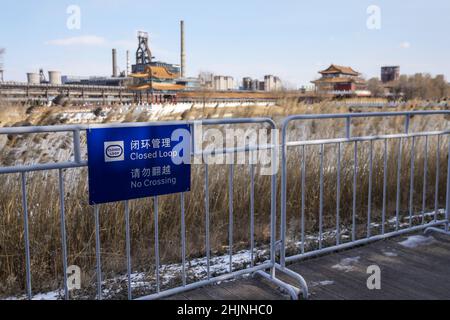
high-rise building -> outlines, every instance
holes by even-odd
[[[272,75],[266,75],[264,78],[264,90],[267,91],[278,91],[282,89],[282,84],[280,78]]]
[[[233,90],[234,88],[234,81],[233,77],[229,76],[222,76],[218,75],[220,76],[214,76],[214,90],[219,91],[226,91]]]
[[[247,77],[243,78],[243,84],[242,89],[248,91],[278,91],[282,89],[282,83],[279,77],[271,75],[267,75],[264,77],[264,81],[261,81],[257,79],[252,79],[251,77]]]
[[[400,77],[400,67],[398,66],[385,66],[381,68],[381,79],[382,83],[386,83],[398,80]]]
[[[253,82],[252,78],[248,77],[244,77],[246,78],[243,78],[243,82],[242,89],[246,91],[251,91],[252,89],[252,80]]]

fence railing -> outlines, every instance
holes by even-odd
[[[162,298],[210,284],[248,274],[257,273],[286,290],[293,299],[297,298],[300,290],[295,287],[276,278],[275,271],[277,173],[274,169],[270,176],[270,242],[269,247],[270,259],[262,263],[257,263],[255,257],[255,164],[249,163],[250,183],[250,257],[250,267],[233,269],[233,237],[234,229],[233,220],[234,216],[233,207],[234,164],[229,164],[228,189],[228,243],[229,271],[219,276],[213,276],[210,267],[211,260],[209,174],[209,163],[203,163],[205,175],[204,182],[205,238],[206,278],[187,284],[186,254],[185,193],[179,195],[179,204],[181,219],[181,229],[180,229],[182,265],[181,272],[182,285],[171,289],[161,288],[159,221],[159,201],[161,197],[153,197],[154,245],[156,293],[142,297],[134,297],[132,293],[132,276],[130,217],[130,201],[124,201],[126,258],[127,274],[127,299],[139,298],[145,300]],[[71,133],[74,153],[72,160],[54,163],[44,163],[4,167],[0,167],[0,174],[21,174],[22,207],[23,211],[26,284],[26,294],[29,299],[33,299],[31,271],[31,259],[29,233],[29,216],[27,198],[27,174],[38,171],[58,170],[58,187],[60,199],[60,227],[64,292],[64,298],[69,300],[68,278],[67,269],[68,263],[65,206],[65,183],[63,170],[84,167],[88,166],[88,161],[82,158],[80,133],[91,128],[105,127],[101,125],[90,126],[86,125],[65,125],[57,126],[0,128],[0,135],[11,135],[34,134],[62,132]],[[119,124],[111,124],[106,127],[132,127],[153,126],[177,124],[189,124],[192,132],[192,157],[210,157],[212,152],[204,150],[202,145],[196,145],[195,138],[195,131],[198,126],[217,126],[244,125],[248,129],[251,125],[266,126],[271,132],[272,144],[254,144],[229,148],[219,148],[214,150],[214,155],[246,153],[262,150],[270,150],[272,163],[278,163],[278,143],[275,123],[269,118],[252,118],[250,119],[217,119],[198,121],[186,121]],[[96,281],[97,299],[102,299],[103,288],[101,251],[100,205],[95,205],[93,209],[95,220],[95,237]],[[299,279],[303,294],[307,297],[307,287],[302,277],[289,271],[287,272]],[[270,269],[270,275],[264,271]]]
[[[282,126],[282,150],[281,215],[281,251],[280,264],[284,267],[287,263],[331,252],[356,246],[402,234],[425,229],[432,229],[441,232],[448,232],[449,221],[450,197],[450,143],[448,126],[444,130],[417,132],[410,132],[410,122],[412,118],[431,116],[450,116],[450,111],[420,111],[418,112],[356,113],[352,114],[296,115],[284,119]],[[288,251],[287,229],[288,217],[287,208],[290,178],[287,174],[289,160],[288,152],[293,149],[300,149],[295,158],[300,158],[300,181],[292,182],[300,184],[299,204],[301,208],[292,214],[300,218],[300,245]],[[293,122],[322,121],[327,120],[345,120],[345,136],[322,139],[289,139],[288,128]],[[400,117],[404,118],[404,132],[400,133],[357,136],[352,135],[352,122],[358,118],[378,118]],[[387,192],[389,147],[396,139],[398,143],[396,164],[395,217],[389,220],[387,202],[389,196]],[[307,212],[319,220],[314,226],[315,242],[307,244],[305,220],[308,203],[305,193],[307,184],[313,184],[319,198],[318,208],[310,208]],[[382,182],[378,188],[382,194],[378,215],[374,214],[374,147],[375,143],[382,154],[381,163],[377,166],[378,174],[382,173]],[[345,181],[351,184],[351,213],[350,222],[343,222],[343,209],[341,205],[343,171],[352,176],[351,181]],[[401,207],[402,201],[401,196],[403,192],[402,175],[405,171],[405,142],[410,142],[410,152],[407,159],[409,163],[409,199],[406,214],[407,224],[401,223],[405,210]],[[422,207],[417,218],[415,199],[416,156],[417,152],[422,155],[423,176],[421,201]],[[439,194],[442,190],[441,176],[442,150],[444,138],[449,139],[446,163],[447,171],[444,211],[440,206]],[[430,141],[434,137],[436,144],[435,184],[433,190],[429,190],[428,175]],[[307,181],[308,165],[307,167],[308,151],[319,147],[318,158],[313,164],[318,164],[318,177],[313,181]],[[366,184],[367,186],[366,211],[357,206],[363,186],[357,186],[361,171],[368,172]],[[324,175],[332,175],[335,192],[331,198],[324,199]],[[324,211],[325,200],[335,201],[334,228],[324,221],[326,216],[330,219],[330,213]],[[359,145],[369,144],[366,163],[360,163]],[[324,160],[326,149],[334,146],[335,153],[331,158]],[[343,151],[346,147],[352,149],[352,155],[343,163]],[[419,153],[416,144],[419,139],[424,140],[424,148]],[[431,198],[434,201],[431,212],[426,212],[427,206]],[[387,231],[389,222],[393,224],[392,231]],[[326,160],[328,165],[326,174],[323,166]],[[433,228],[438,226],[444,226],[446,230]],[[335,235],[335,239],[330,239],[330,235]],[[431,197],[429,192],[434,192]]]
[[[431,111],[427,112],[404,112],[315,115],[298,115],[285,118],[282,123],[282,141],[279,145],[276,123],[269,118],[228,119],[120,124],[111,124],[106,127],[153,126],[176,124],[190,124],[192,133],[192,158],[198,156],[206,158],[212,154],[194,140],[197,125],[222,127],[240,125],[250,128],[254,126],[264,126],[272,132],[270,144],[255,143],[230,148],[214,149],[215,154],[237,154],[265,150],[270,151],[272,164],[277,163],[281,147],[281,213],[279,242],[277,235],[277,170],[273,170],[270,175],[269,260],[257,264],[255,257],[255,167],[253,163],[248,164],[250,199],[248,214],[250,238],[249,259],[251,264],[242,268],[233,268],[234,250],[234,223],[233,195],[235,164],[228,164],[228,176],[223,188],[228,194],[228,258],[229,268],[225,274],[214,276],[210,269],[211,255],[209,163],[204,163],[204,179],[202,183],[204,191],[204,204],[206,277],[188,284],[186,250],[186,194],[179,194],[181,269],[181,286],[166,288],[161,286],[161,272],[159,226],[160,197],[153,197],[154,255],[156,293],[142,297],[133,296],[132,279],[130,216],[130,203],[125,200],[124,205],[127,281],[127,297],[147,300],[161,298],[240,276],[255,273],[283,288],[295,300],[301,293],[304,298],[308,297],[308,287],[302,276],[286,268],[286,263],[325,253],[355,246],[408,232],[444,226],[435,230],[448,233],[450,201],[450,147],[449,130],[410,132],[410,122],[413,117],[423,117],[435,115],[450,116],[450,111]],[[59,126],[0,128],[0,135],[14,135],[61,132],[72,133],[73,159],[61,162],[0,167],[0,174],[20,174],[24,234],[26,294],[29,299],[33,299],[31,271],[31,259],[29,229],[29,215],[27,199],[27,175],[32,172],[54,170],[58,171],[58,188],[60,200],[60,229],[64,291],[64,298],[70,298],[67,282],[67,243],[64,169],[85,168],[89,163],[83,158],[80,134],[87,129],[100,126],[74,125]],[[287,230],[289,184],[295,176],[287,175],[289,162],[288,151],[292,149],[300,149],[300,179],[292,182],[300,186],[299,200],[300,208],[295,212],[300,218],[300,234],[299,251],[290,247]],[[288,128],[295,121],[322,121],[332,119],[345,120],[345,136],[322,139],[301,139],[289,140]],[[352,125],[355,118],[404,117],[404,132],[357,136],[352,135]],[[387,182],[388,174],[389,144],[398,141],[396,164],[395,219],[389,219]],[[95,221],[96,287],[98,300],[102,298],[103,288],[101,255],[102,251],[100,221],[101,206],[93,206]],[[424,140],[423,169],[422,208],[418,217],[415,209],[415,189],[417,142]],[[335,227],[328,227],[323,218],[329,214],[325,205],[325,175],[335,174]],[[343,192],[342,173],[352,173],[351,201],[352,205],[348,223],[344,218],[341,206],[341,196]],[[404,212],[401,206],[402,183],[401,174],[404,170],[405,158],[409,164],[409,206],[407,210],[407,225],[401,223]],[[318,215],[317,234],[315,244],[318,248],[308,248],[307,243],[306,213],[314,212]],[[312,181],[306,180],[308,148],[319,148],[318,157],[313,160],[318,166],[318,177]],[[362,171],[367,172],[367,210],[363,213],[358,207],[359,192],[358,179]],[[307,209],[306,185],[318,181],[317,191],[319,202],[317,211]],[[382,184],[378,188],[382,194],[379,214],[375,214],[374,197],[374,175],[382,173]],[[430,162],[429,150],[435,140],[435,158],[434,187],[431,192],[428,166]],[[368,163],[360,163],[358,147],[368,143]],[[330,162],[325,155],[330,146],[335,146],[335,164],[326,166],[324,162]],[[296,281],[296,286],[284,282],[275,276],[278,270]],[[447,154],[447,170],[445,183],[441,181],[445,172],[441,172],[442,158]],[[342,156],[344,148],[351,148],[352,158],[344,163]],[[379,150],[382,154],[381,163],[374,170],[374,157]],[[405,146],[408,141],[410,148],[409,159],[405,157]],[[426,213],[428,207],[433,197],[433,212]],[[335,239],[326,238],[324,234],[336,234]],[[358,232],[362,225],[367,226],[362,235]],[[448,152],[442,152],[448,139]],[[444,211],[442,206],[441,198],[445,198]],[[348,229],[348,239],[342,236]],[[279,250],[280,260],[276,261]],[[445,188],[446,194],[440,196]]]

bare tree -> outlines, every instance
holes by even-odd
[[[381,82],[378,78],[372,78],[368,80],[367,84],[368,86],[368,90],[371,92],[374,97],[378,97],[383,96],[384,92],[384,88]]]
[[[429,74],[418,73],[412,76],[402,75],[399,80],[393,83],[392,87],[395,94],[402,94],[406,100],[414,99],[435,100],[439,100],[447,98],[449,94],[450,88],[444,76],[440,75],[433,77]]]

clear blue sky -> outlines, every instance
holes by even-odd
[[[186,24],[188,75],[195,76],[200,71],[211,71],[218,74],[231,75],[238,79],[244,76],[261,77],[265,74],[276,74],[296,86],[307,84],[317,76],[317,71],[332,63],[352,66],[367,77],[378,76],[380,65],[400,65],[403,73],[428,72],[434,74],[444,74],[450,79],[450,1],[444,0],[410,1],[390,0],[362,0],[320,1],[280,0],[274,1],[252,0],[229,0],[225,1],[197,0],[188,1],[138,0],[131,1],[119,0],[42,0],[38,1],[6,0],[1,3],[0,20],[0,46],[7,49],[4,63],[6,80],[26,80],[25,72],[37,71],[40,66],[46,70],[60,70],[63,74],[78,75],[111,75],[111,48],[116,47],[119,51],[120,68],[125,69],[125,50],[131,50],[133,61],[136,48],[136,30],[144,30],[150,33],[152,50],[157,59],[173,63],[179,63],[179,20],[184,19]],[[78,5],[81,10],[81,28],[77,30],[68,30],[66,23],[69,16],[66,12],[68,5]],[[381,29],[370,30],[366,23],[369,16],[366,9],[371,5],[377,5],[381,10]]]

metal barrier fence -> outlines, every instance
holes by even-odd
[[[442,141],[445,136],[449,136],[450,132],[447,128],[441,131],[410,133],[410,120],[414,117],[420,117],[436,115],[449,116],[450,111],[421,111],[413,112],[364,113],[317,115],[296,115],[286,118],[282,125],[282,161],[281,208],[281,244],[280,265],[285,268],[287,262],[293,262],[314,256],[352,247],[414,231],[428,229],[448,234],[449,222],[450,198],[450,170],[447,170],[445,216],[443,220],[438,219],[440,210],[438,201]],[[301,175],[299,200],[301,204],[299,212],[295,212],[300,218],[300,249],[295,253],[287,254],[287,205],[288,183],[287,169],[288,165],[288,150],[292,148],[300,148],[302,156],[299,170]],[[307,182],[305,178],[307,170],[306,165],[307,147],[320,147],[319,155],[318,193],[319,199],[317,248],[308,251],[305,245],[306,239],[305,222],[305,207],[308,200],[305,196],[305,187]],[[336,151],[334,169],[336,170],[335,219],[335,227],[330,230],[331,234],[336,233],[335,243],[326,247],[324,224],[324,158],[325,146],[335,145]],[[288,126],[295,121],[315,120],[319,122],[328,119],[345,120],[345,138],[337,137],[313,140],[307,139],[290,141],[288,137]],[[341,237],[342,227],[340,201],[342,189],[341,183],[342,159],[342,149],[345,145],[353,147],[353,161],[351,165],[353,172],[350,241],[342,243]],[[360,168],[358,161],[358,144],[370,143],[368,167],[369,175],[365,235],[358,239],[357,228],[357,217],[361,217],[361,212],[357,210],[357,200],[359,192],[357,181]],[[362,136],[352,136],[352,120],[358,118],[375,118],[404,117],[404,133]],[[399,139],[399,144],[397,160],[397,172],[395,218],[395,230],[391,232],[386,231],[387,168],[388,150],[388,141]],[[372,208],[373,204],[372,195],[374,167],[373,160],[374,152],[374,144],[377,140],[383,142],[383,178],[382,197],[381,230],[378,235],[373,235],[375,227],[372,222],[373,215]],[[417,226],[413,222],[414,208],[415,140],[421,138],[425,139],[423,186],[421,220]],[[411,140],[409,205],[407,218],[409,222],[405,229],[400,225],[401,213],[401,177],[404,144],[407,139]],[[428,159],[429,137],[437,137],[436,158],[436,179],[434,199],[434,209],[432,221],[426,223],[425,214],[427,195]],[[450,156],[448,160],[447,168],[450,169]],[[444,225],[445,229],[435,227]],[[450,140],[448,148],[450,153]]]
[[[273,171],[270,177],[270,259],[257,265],[254,258],[255,242],[255,221],[254,217],[255,191],[255,180],[254,165],[249,163],[250,183],[250,247],[251,263],[248,268],[233,270],[233,220],[234,216],[233,205],[234,164],[229,164],[229,172],[227,188],[229,194],[228,205],[228,242],[229,270],[225,275],[213,276],[210,269],[211,252],[210,229],[209,164],[204,162],[205,178],[203,182],[205,194],[204,204],[205,210],[205,256],[207,263],[207,278],[188,284],[186,270],[186,243],[185,194],[179,194],[181,226],[180,232],[182,259],[182,286],[166,289],[161,288],[160,252],[159,241],[159,197],[153,197],[154,227],[156,293],[139,298],[145,300],[162,298],[210,284],[248,274],[257,274],[286,290],[293,299],[297,299],[300,293],[304,298],[308,298],[308,287],[304,279],[298,274],[286,268],[286,263],[325,253],[347,248],[417,230],[429,229],[448,233],[450,201],[450,170],[447,169],[445,218],[439,220],[439,202],[441,146],[444,137],[449,137],[450,131],[446,130],[427,132],[410,132],[410,121],[412,117],[438,115],[450,116],[450,111],[431,111],[427,112],[403,112],[320,115],[298,115],[285,118],[282,124],[282,145],[278,145],[275,122],[269,118],[259,118],[193,121],[184,121],[123,124],[111,124],[106,127],[153,126],[179,124],[190,124],[194,138],[196,125],[211,126],[244,125],[264,125],[272,130],[272,143],[266,145],[256,144],[214,150],[215,154],[235,154],[263,150],[271,151],[272,163],[277,163],[280,146],[282,155],[280,241],[277,241],[277,172]],[[29,216],[27,198],[27,174],[31,172],[57,170],[60,201],[60,223],[63,273],[64,279],[64,297],[69,300],[69,292],[67,284],[67,251],[64,180],[63,170],[86,167],[88,163],[82,158],[81,150],[80,133],[90,128],[103,126],[89,126],[85,125],[71,126],[60,126],[0,128],[0,135],[12,135],[63,132],[72,133],[73,147],[73,159],[69,161],[7,167],[0,167],[0,174],[20,174],[23,213],[26,281],[26,294],[29,299],[33,298],[32,289],[29,229]],[[427,223],[425,217],[425,203],[422,212],[422,222],[418,225],[413,225],[414,167],[414,142],[421,137],[425,140],[424,180],[428,177],[427,171],[429,143],[431,137],[437,137],[437,164],[434,211],[433,220]],[[301,191],[299,196],[301,201],[300,219],[301,233],[301,253],[287,256],[287,180],[287,153],[289,148],[301,148],[303,156],[301,160]],[[319,164],[319,195],[320,199],[318,249],[307,251],[305,247],[306,232],[305,227],[305,174],[306,169],[305,156],[306,147],[316,146],[320,147]],[[336,222],[334,230],[336,234],[335,245],[324,247],[324,150],[327,145],[337,145],[336,166]],[[352,194],[353,198],[351,234],[351,240],[345,243],[341,242],[340,198],[341,192],[341,150],[343,145],[353,145],[354,149]],[[316,120],[341,119],[345,120],[345,137],[315,140],[302,140],[288,141],[288,127],[294,121]],[[358,194],[357,178],[359,169],[358,158],[358,144],[370,143],[369,162],[369,186],[367,208],[366,237],[358,239],[356,231],[357,212],[356,201]],[[383,189],[381,233],[377,235],[371,234],[374,228],[372,224],[373,146],[376,141],[384,142],[383,167]],[[352,119],[373,117],[401,117],[405,118],[404,133],[366,136],[352,136]],[[388,144],[389,140],[399,140],[397,166],[395,231],[386,232],[386,195]],[[401,207],[400,194],[401,187],[400,174],[402,170],[403,150],[404,143],[408,140],[412,141],[411,156],[409,223],[405,229],[400,224]],[[93,207],[95,219],[96,269],[97,298],[102,299],[102,272],[100,232],[100,206]],[[131,274],[132,270],[131,257],[130,210],[128,201],[125,201],[125,233],[128,299],[136,298],[132,296]],[[193,138],[192,143],[192,157],[211,155],[201,146],[197,146]],[[293,286],[276,278],[276,271],[280,271],[295,281],[297,285]],[[424,204],[427,199],[425,182],[422,196]],[[275,260],[280,249],[280,261]],[[448,157],[448,168],[450,168],[450,157]],[[444,229],[434,228],[443,225]]]
[[[161,291],[160,280],[160,265],[158,197],[153,197],[154,209],[154,216],[156,283],[156,294],[139,298],[144,300],[157,299],[172,295],[217,282],[248,274],[256,273],[283,288],[289,293],[292,299],[297,299],[300,291],[307,298],[307,287],[305,281],[298,275],[288,270],[285,272],[299,280],[301,290],[276,278],[275,273],[276,217],[277,173],[273,170],[271,178],[270,239],[270,260],[257,265],[253,255],[255,247],[254,232],[254,194],[255,180],[254,165],[250,163],[251,183],[250,234],[251,242],[251,267],[240,270],[233,270],[233,180],[234,164],[229,165],[228,191],[229,195],[229,242],[228,246],[230,267],[228,273],[217,277],[212,277],[210,269],[211,250],[210,245],[210,226],[208,170],[208,164],[205,162],[205,179],[204,183],[205,197],[205,240],[207,267],[207,279],[187,284],[186,265],[186,234],[185,211],[185,194],[180,194],[182,273],[182,286]],[[69,126],[61,126],[0,128],[0,135],[10,135],[63,132],[72,132],[74,156],[72,161],[5,167],[0,167],[0,174],[21,174],[21,186],[23,211],[26,281],[26,294],[29,300],[33,298],[32,287],[29,230],[29,216],[27,198],[27,173],[39,171],[58,170],[60,205],[60,222],[64,292],[65,299],[69,299],[69,291],[67,283],[67,243],[66,234],[64,169],[87,167],[88,162],[82,158],[81,152],[80,133],[91,128],[105,127],[101,125],[89,126],[85,125]],[[216,150],[214,154],[233,154],[266,149],[271,151],[272,161],[278,162],[278,145],[275,123],[269,118],[210,120],[187,122],[163,122],[120,124],[111,124],[106,127],[129,127],[153,126],[177,124],[190,124],[192,132],[192,157],[208,155],[202,146],[195,146],[194,131],[197,125],[212,126],[237,125],[237,124],[250,125],[255,124],[268,126],[272,131],[272,145],[253,145]],[[93,209],[95,217],[95,239],[97,290],[97,298],[102,300],[102,272],[100,230],[100,206],[96,205]],[[132,269],[131,258],[130,217],[129,202],[125,201],[126,260],[127,270],[128,299],[133,299],[132,290],[131,275]],[[270,269],[270,275],[264,271]]]

